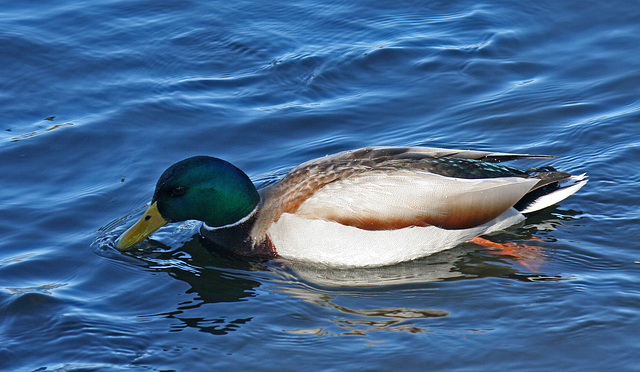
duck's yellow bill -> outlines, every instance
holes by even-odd
[[[155,202],[149,206],[141,218],[118,238],[116,242],[115,248],[121,251],[125,251],[139,243],[170,221],[165,220],[158,211],[157,206],[157,202]]]

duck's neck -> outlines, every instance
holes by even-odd
[[[203,236],[223,248],[241,256],[262,257],[272,257],[276,256],[275,250],[266,236],[254,237],[252,231],[260,213],[261,205],[258,205],[250,214],[238,221],[229,225],[218,227],[210,227],[204,222],[200,230]]]

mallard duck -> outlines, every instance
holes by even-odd
[[[419,147],[370,147],[338,153],[306,162],[294,168],[278,182],[258,190],[244,172],[224,160],[207,156],[195,156],[172,165],[160,177],[149,207],[139,221],[117,239],[115,248],[124,251],[139,243],[166,223],[195,219],[202,221],[201,235],[241,256],[279,257],[334,267],[359,267],[387,265],[418,258],[453,247],[480,235],[503,229],[524,220],[524,215],[553,205],[579,190],[587,181],[584,174],[576,176],[545,167],[524,171],[499,163],[503,161],[525,158],[555,158],[547,155],[516,154]]]

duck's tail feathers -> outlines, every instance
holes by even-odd
[[[580,175],[570,176],[570,177],[534,190],[528,194],[514,206],[518,210],[524,214],[531,213],[546,208],[563,200],[576,192],[586,184],[588,180],[586,174],[582,174]]]

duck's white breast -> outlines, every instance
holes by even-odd
[[[419,227],[410,227],[394,230],[365,230],[328,221],[304,218],[288,213],[283,214],[278,221],[271,226],[267,233],[275,247],[278,254],[284,258],[333,267],[370,267],[388,265],[423,257],[455,246],[483,234],[502,229],[524,220],[524,216],[515,209],[511,208],[496,219],[476,227],[467,229],[447,230],[433,226]]]

